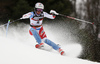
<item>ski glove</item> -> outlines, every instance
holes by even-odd
[[[57,11],[51,10],[50,13],[52,14],[59,15],[59,13],[55,12]]]

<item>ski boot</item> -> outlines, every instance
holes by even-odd
[[[44,47],[44,43],[39,43],[41,44],[36,44],[35,47],[38,48]]]
[[[62,55],[64,55],[64,51],[60,48],[59,47],[58,52]]]

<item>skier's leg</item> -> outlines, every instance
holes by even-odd
[[[34,27],[32,27],[29,31],[30,35],[33,35],[35,38],[38,44],[35,45],[36,48],[40,48],[44,46],[44,43],[41,43],[41,39],[38,32],[39,32],[39,29],[38,29]]]
[[[43,28],[43,25],[39,31],[39,34],[41,38],[44,42],[52,47],[54,48],[52,49],[58,50],[60,47],[53,42],[48,39],[47,38],[47,37]]]
[[[60,47],[50,40],[46,38],[43,39],[45,43],[51,46],[52,48],[56,50],[62,55],[64,54],[64,52]]]
[[[39,34],[41,38],[45,43],[49,45],[54,49],[58,51],[62,56],[64,52],[58,45],[57,45],[53,42],[51,40],[47,39],[47,37],[44,30],[43,29],[43,25],[39,31]]]
[[[33,35],[38,43],[39,45],[41,43],[41,39],[35,28],[31,28],[29,31],[31,35]]]
[[[46,38],[43,39],[43,40],[46,44],[50,45],[53,49],[58,50],[60,47],[56,44],[50,40]]]

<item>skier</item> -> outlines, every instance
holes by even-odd
[[[20,18],[23,19],[30,18],[30,25],[31,27],[29,31],[30,34],[33,35],[36,40],[38,44],[37,43],[35,47],[38,48],[40,48],[44,46],[44,43],[41,42],[43,41],[47,44],[51,46],[52,48],[56,50],[62,55],[64,54],[64,52],[58,45],[51,41],[52,40],[47,39],[47,37],[44,30],[42,25],[43,19],[44,17],[48,18],[53,19],[57,16],[54,16],[59,14],[55,11],[53,10],[50,11],[51,14],[49,14],[43,11],[44,9],[44,5],[41,3],[39,2],[35,4],[34,13],[33,11],[25,14]]]

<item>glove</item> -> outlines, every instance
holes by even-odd
[[[59,15],[59,13],[55,12],[57,11],[51,10],[50,13],[52,14]]]

